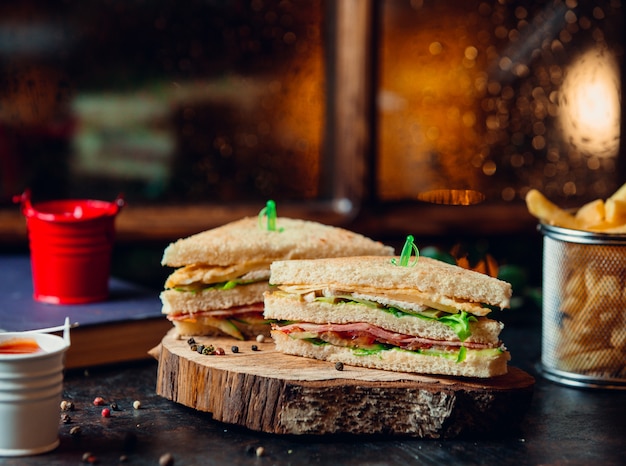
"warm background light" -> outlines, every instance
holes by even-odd
[[[620,131],[620,78],[618,66],[614,55],[606,49],[596,49],[586,52],[567,68],[559,100],[560,106],[560,119],[564,139],[583,152],[603,157],[611,157],[616,155],[619,149]]]

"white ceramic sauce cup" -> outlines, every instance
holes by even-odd
[[[65,353],[70,345],[69,335],[63,337],[42,333],[11,333],[0,333],[0,344],[15,339],[34,339],[41,349],[37,352],[22,354],[7,354],[0,352],[0,456],[24,456],[41,454],[55,449],[59,444],[60,403],[62,396]]]

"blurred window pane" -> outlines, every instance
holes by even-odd
[[[325,93],[320,0],[283,1],[157,0],[152,1],[81,0],[53,1],[4,2],[0,7],[0,192],[6,196],[30,186],[37,197],[84,196],[110,199],[122,190],[128,199],[149,202],[190,202],[241,201],[274,197],[301,200],[317,196]]]
[[[379,120],[378,191],[384,200],[419,199],[445,203],[455,197],[440,194],[447,192],[460,193],[458,203],[466,201],[468,191],[476,200],[519,201],[530,188],[538,188],[556,201],[570,200],[579,205],[583,200],[607,197],[616,189],[621,178],[617,171],[621,116],[621,83],[623,14],[620,1],[565,1],[437,0],[384,0],[382,4],[381,75],[378,98]]]

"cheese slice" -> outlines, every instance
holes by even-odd
[[[455,300],[444,296],[428,294],[415,289],[406,289],[398,290],[374,288],[369,286],[357,285],[350,286],[342,285],[341,293],[359,295],[359,297],[387,304],[381,300],[389,301],[393,301],[399,304],[403,302],[422,305],[450,313],[457,313],[460,309],[477,316],[486,316],[492,311],[479,303]],[[300,295],[315,292],[325,293],[325,290],[333,290],[330,292],[337,295],[339,291],[332,285],[318,285],[314,287],[310,285],[279,285],[278,288],[286,292]]]
[[[247,275],[249,279],[269,279],[270,273],[270,262],[264,262],[258,263],[250,262],[226,266],[212,266],[204,264],[196,264],[185,266],[174,271],[167,279],[165,285],[166,288],[175,288],[179,286],[190,285],[198,283],[209,284],[220,283],[239,278],[243,278]]]

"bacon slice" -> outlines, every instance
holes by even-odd
[[[298,323],[281,326],[274,326],[273,328],[287,334],[299,332],[313,333],[319,335],[323,340],[325,334],[332,334],[334,338],[338,337],[346,342],[345,346],[354,346],[349,343],[359,340],[369,340],[391,345],[410,350],[415,350],[421,348],[429,348],[434,346],[443,347],[463,347],[474,349],[484,349],[494,347],[488,344],[454,341],[441,341],[393,332],[371,324],[359,322],[360,323],[338,324],[326,324]]]

